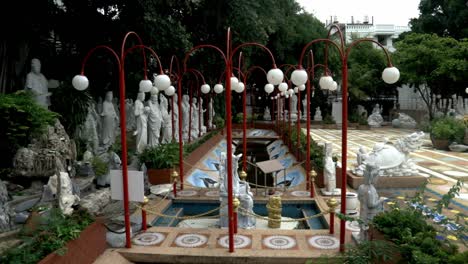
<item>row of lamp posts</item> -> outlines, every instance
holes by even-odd
[[[203,79],[202,93],[208,93],[211,89],[205,82],[203,76],[199,71],[187,68],[187,63],[191,55],[196,51],[202,49],[210,49],[216,51],[221,57],[225,65],[225,79],[226,91],[225,95],[226,107],[226,128],[227,156],[232,157],[232,126],[231,103],[231,91],[243,92],[243,111],[244,153],[246,149],[246,120],[245,83],[247,79],[247,72],[244,76],[244,82],[240,82],[233,74],[234,67],[233,62],[234,55],[244,47],[253,46],[260,48],[270,56],[273,68],[266,73],[268,82],[264,88],[268,94],[272,93],[276,84],[280,92],[270,98],[277,103],[277,113],[281,112],[279,101],[281,96],[288,97],[292,95],[289,90],[296,92],[291,88],[291,81],[297,88],[300,97],[300,91],[306,90],[306,123],[307,131],[306,156],[307,186],[310,190],[310,196],[314,197],[314,181],[316,173],[311,170],[310,157],[310,99],[313,88],[314,72],[315,67],[313,54],[310,50],[310,63],[306,70],[302,65],[303,59],[308,49],[313,45],[319,43],[325,43],[325,75],[320,78],[319,84],[322,89],[336,90],[337,84],[328,73],[328,46],[331,45],[337,49],[342,65],[342,140],[341,213],[346,214],[346,188],[347,180],[346,176],[347,156],[347,121],[348,111],[347,107],[348,95],[347,85],[348,79],[348,57],[352,48],[362,42],[372,42],[378,47],[382,48],[385,53],[387,61],[387,66],[381,76],[386,83],[393,84],[399,80],[399,70],[392,66],[389,54],[381,44],[371,39],[360,39],[353,42],[346,47],[341,30],[338,26],[332,25],[326,39],[317,39],[310,42],[303,48],[297,65],[289,78],[288,83],[284,82],[284,74],[276,65],[274,58],[270,50],[261,44],[253,42],[245,43],[233,48],[231,40],[231,32],[229,27],[227,33],[227,48],[225,53],[216,46],[209,44],[198,45],[186,53],[181,70],[179,63],[175,57],[171,58],[169,76],[164,73],[158,55],[151,48],[144,46],[139,36],[134,32],[127,33],[122,43],[120,57],[110,46],[100,45],[90,50],[83,60],[81,74],[74,77],[72,81],[73,86],[79,90],[85,90],[90,83],[84,74],[85,63],[96,50],[107,50],[115,57],[119,71],[120,123],[121,133],[123,190],[125,217],[126,247],[131,248],[127,156],[125,113],[125,80],[124,63],[126,55],[136,49],[141,49],[144,60],[144,79],[140,83],[140,90],[147,91],[153,89],[153,83],[147,78],[146,59],[145,50],[149,51],[159,62],[160,74],[155,77],[155,86],[169,95],[175,94],[176,90],[171,84],[171,76],[177,83],[179,119],[179,161],[180,189],[183,189],[183,149],[182,126],[182,78],[187,73],[191,73]],[[238,200],[234,205],[232,178],[232,159],[227,158],[228,194],[229,244],[229,252],[234,252],[234,235],[237,231],[236,216]],[[340,250],[344,251],[345,233],[345,219],[340,221]],[[134,35],[138,40],[139,44],[125,50],[125,45],[128,37]],[[330,40],[331,29],[335,29],[339,36],[340,44]],[[212,88],[215,93],[220,93],[224,90],[221,81]],[[334,232],[333,224],[334,213],[330,213],[330,233]],[[176,195],[177,173],[172,175],[174,186],[174,195]],[[175,72],[172,68],[174,62],[178,64]],[[337,205],[332,201],[328,205],[333,208]],[[297,124],[299,145],[300,125]],[[240,52],[239,61],[239,73],[242,56]],[[243,170],[246,170],[245,152]],[[275,123],[279,124],[279,114]]]

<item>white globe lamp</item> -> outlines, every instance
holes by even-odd
[[[86,90],[89,85],[89,81],[87,77],[83,75],[77,75],[73,77],[72,82],[73,87],[78,90],[81,91]]]
[[[294,70],[291,75],[291,81],[297,86],[302,85],[306,83],[308,78],[307,72],[303,69],[296,69],[298,70]]]
[[[284,77],[283,73],[280,69],[276,68],[269,70],[267,74],[267,78],[268,82],[274,85],[278,85],[282,82]]]
[[[319,85],[322,90],[329,90],[333,83],[333,78],[331,76],[325,75],[327,76],[322,76],[319,81]]]
[[[170,77],[164,74],[159,74],[161,75],[157,75],[154,79],[154,83],[156,87],[158,87],[159,90],[162,91],[168,88],[171,84]]]
[[[274,87],[273,84],[267,83],[269,84],[266,84],[264,88],[265,92],[269,94],[273,92],[274,91]]]
[[[220,94],[218,93],[222,93],[224,89],[222,84],[216,84],[213,89],[215,93]]]
[[[287,90],[288,88],[288,84],[284,82],[283,82],[279,84],[278,87],[279,91],[283,92]]]
[[[204,94],[206,94],[210,92],[210,86],[207,84],[203,84],[201,87],[201,92]]]
[[[175,90],[176,91],[174,86],[169,86],[169,87],[164,90],[166,91],[164,91],[167,96],[173,96],[175,94]]]
[[[159,91],[156,87],[153,86],[151,89],[150,94],[152,95],[156,95],[160,92]]]
[[[239,82],[236,89],[234,90],[238,93],[242,93],[244,91],[245,87],[245,86],[243,82]]]
[[[395,67],[386,67],[382,73],[382,78],[386,84],[393,84],[397,82],[399,80],[400,74],[399,70]]]
[[[304,91],[306,88],[305,84],[300,85],[298,86],[299,90],[300,91]]]
[[[150,80],[146,79],[147,80],[141,80],[139,84],[139,91],[142,92],[146,93],[150,92],[153,86],[152,82]]]

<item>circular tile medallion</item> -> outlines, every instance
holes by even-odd
[[[251,245],[251,238],[248,237],[243,235],[235,235],[234,238],[234,247],[237,249],[245,248],[246,247],[250,245]],[[220,238],[219,237],[218,244],[221,246],[225,248],[229,248],[229,235],[228,237],[227,235]]]
[[[331,236],[327,236],[322,235],[318,236],[314,236],[308,239],[308,243],[312,246],[319,249],[337,249],[339,246],[339,240],[336,238]]]
[[[205,235],[197,234],[185,234],[178,236],[174,241],[176,245],[180,247],[191,248],[199,247],[207,243],[208,239],[209,238]]]
[[[211,197],[218,197],[220,195],[219,191],[215,190],[213,191],[209,191],[205,193],[206,196]]]
[[[183,191],[179,191],[177,192],[177,196],[195,196],[197,193],[197,191],[193,190],[181,190]]]
[[[166,237],[164,234],[155,232],[150,232],[146,233],[142,233],[137,235],[133,238],[133,242],[135,245],[148,246],[155,245],[161,243]]]
[[[304,191],[299,190],[291,192],[292,197],[293,196],[300,197],[306,197],[310,196],[310,192],[308,191]]]
[[[275,236],[269,236],[263,239],[263,245],[271,249],[288,249],[292,248],[296,246],[296,240],[293,238],[289,236],[277,235],[273,235]]]

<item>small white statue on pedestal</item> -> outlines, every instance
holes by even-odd
[[[380,127],[383,122],[383,117],[381,116],[382,110],[382,108],[380,108],[379,104],[376,104],[371,115],[367,118],[369,126],[374,127]]]
[[[315,112],[314,119],[312,120],[317,121],[322,121],[322,116],[321,112],[320,107],[317,107]]]
[[[204,109],[203,108],[203,98],[200,97],[199,108],[199,115],[200,121],[199,119],[200,124],[200,128],[201,136],[203,136],[207,131],[207,127],[205,125],[204,113],[208,110]]]
[[[213,124],[215,113],[213,105],[213,100],[211,97],[209,103],[208,107],[209,115],[208,121],[208,125],[209,129],[212,129],[217,127]]]
[[[163,130],[162,133],[162,138],[161,143],[166,144],[166,143],[170,143],[172,139],[172,122],[171,117],[168,111],[168,101],[165,96],[161,93],[160,96],[161,103],[160,104],[161,113],[163,122],[162,125]]]
[[[189,99],[190,99],[188,95],[183,95],[182,100],[182,116],[183,124],[182,128],[183,134],[183,141],[185,142],[188,140],[189,136],[189,121],[191,117],[190,116],[190,106]]]
[[[146,147],[148,142],[147,126],[148,122],[148,113],[150,112],[150,108],[144,106],[145,93],[141,92],[138,95],[137,100],[135,100],[134,113],[136,120],[136,130],[134,134],[137,136],[136,141],[136,149],[138,154],[142,153]]]
[[[199,136],[199,127],[200,129],[199,118],[200,118],[199,109],[197,103],[197,98],[193,97],[195,98],[192,98],[192,114],[190,118],[192,118],[191,127],[191,139],[197,139]]]
[[[102,111],[100,114],[102,118],[102,123],[101,140],[103,145],[107,148],[114,144],[116,135],[116,131],[118,127],[119,119],[113,104],[113,95],[111,91],[108,91],[102,106]]]
[[[323,195],[340,195],[341,193],[341,189],[336,188],[336,165],[332,157],[332,143],[328,142],[326,142],[324,150],[325,154],[324,167],[324,180],[325,188],[322,188],[321,191]]]
[[[271,119],[271,115],[269,107],[267,106],[265,109],[263,116],[263,119],[266,121],[270,121]]]

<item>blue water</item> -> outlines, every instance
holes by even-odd
[[[167,215],[190,216],[199,214],[219,207],[219,202],[178,202],[176,201],[171,204],[163,213]],[[282,203],[282,216],[294,218],[304,218],[304,213],[308,216],[314,215],[320,212],[315,203]],[[303,225],[305,229],[324,229],[328,228],[328,225],[323,217],[318,217],[307,220],[309,221]],[[157,217],[152,224],[154,226],[176,226],[179,221],[171,221],[172,219],[161,217]],[[253,209],[257,215],[267,216],[267,211],[266,204],[256,202]],[[210,215],[215,215],[219,214],[219,211],[215,211]]]

